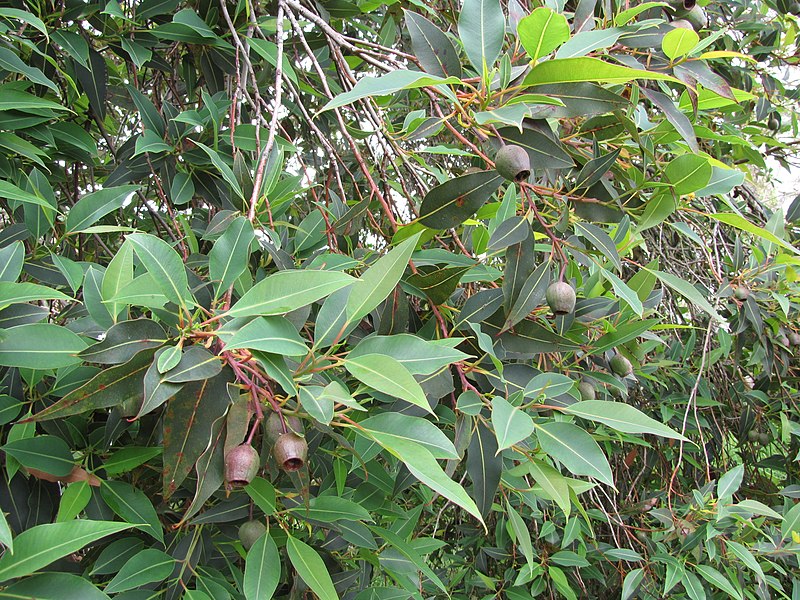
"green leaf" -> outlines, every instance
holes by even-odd
[[[527,523],[523,519],[507,500],[506,503],[506,512],[513,532],[516,539],[529,566],[533,567],[535,563],[534,551]]]
[[[458,32],[468,59],[480,76],[484,77],[486,73],[493,68],[502,49],[505,33],[506,21],[499,0],[465,0],[460,11],[458,21]]]
[[[113,298],[127,285],[133,280],[133,245],[127,242],[124,242],[108,265],[102,279],[101,290],[101,294],[109,312],[115,321],[125,306],[123,303],[109,302]]]
[[[477,506],[460,485],[447,476],[429,450],[423,446],[414,442],[393,438],[390,445],[382,443],[386,440],[374,439],[392,454],[401,460],[417,479],[452,502],[463,508],[470,514],[474,516],[483,524],[482,516]]]
[[[334,402],[332,398],[324,394],[324,388],[321,386],[300,386],[298,392],[298,398],[303,408],[312,418],[320,423],[327,425],[332,421],[334,414]]]
[[[744,465],[738,465],[721,476],[717,485],[717,497],[721,499],[732,496],[739,488],[742,482],[744,474]]]
[[[401,442],[413,442],[425,448],[437,459],[448,459],[457,460],[459,456],[453,444],[443,432],[431,422],[425,419],[395,412],[385,412],[367,418],[359,422],[359,431],[363,430],[369,437],[385,447],[392,447],[397,439]]]
[[[526,278],[515,299],[509,311],[503,326],[503,330],[509,329],[530,315],[531,312],[540,305],[546,294],[546,291],[551,282],[551,277],[550,264],[547,262],[543,262]]]
[[[292,564],[301,578],[321,600],[338,600],[338,595],[334,587],[327,567],[317,552],[310,546],[288,534],[286,547],[288,556]]]
[[[404,12],[406,27],[411,40],[412,48],[423,69],[430,74],[440,77],[445,77],[449,75],[460,78],[462,73],[461,64],[457,53],[450,38],[433,23],[423,16],[406,10]]]
[[[152,583],[160,582],[167,578],[174,571],[175,559],[167,554],[160,550],[150,548],[141,551],[127,561],[116,575],[105,587],[106,592],[115,594],[140,587]]]
[[[627,600],[632,597],[644,578],[644,572],[642,568],[631,570],[626,576],[623,582],[623,587],[621,596],[621,600]]]
[[[541,396],[545,398],[553,398],[569,392],[575,385],[575,381],[569,377],[559,373],[549,372],[538,374],[527,383],[524,389],[524,397],[537,398]]]
[[[227,386],[234,376],[227,367],[218,375],[210,379],[190,382],[183,387],[167,405],[163,419],[163,443],[164,447],[163,468],[163,492],[165,497],[171,496],[186,478],[200,457],[205,452],[212,440],[213,426],[217,419],[226,414],[231,404]]]
[[[767,230],[752,224],[746,219],[738,214],[728,213],[717,213],[706,215],[711,218],[751,234],[764,240],[775,244],[796,254],[800,254],[800,250]]]
[[[664,53],[669,59],[673,60],[687,55],[696,47],[700,40],[699,36],[694,30],[681,27],[677,27],[665,34],[662,40],[662,49]]]
[[[664,169],[664,174],[667,180],[672,184],[674,192],[679,196],[695,192],[704,187],[709,183],[712,173],[712,166],[705,157],[693,154],[684,154],[672,160]]]
[[[273,596],[281,577],[281,562],[277,547],[268,533],[259,538],[249,550],[246,557],[243,584],[242,590],[247,600],[269,600]]]
[[[416,234],[403,242],[376,261],[358,278],[361,283],[353,287],[347,299],[346,311],[347,321],[353,323],[358,322],[373,310],[395,289],[407,266],[420,234]]]
[[[694,568],[704,579],[730,596],[738,600],[742,600],[743,597],[740,591],[735,588],[730,582],[730,575],[724,575],[716,569],[709,565],[699,564]]]
[[[599,227],[590,223],[575,223],[575,229],[576,233],[582,236],[588,241],[613,264],[617,271],[621,271],[622,267],[621,261],[615,243],[607,233]]]
[[[458,77],[440,77],[431,75],[418,71],[398,69],[377,77],[366,76],[359,80],[352,90],[338,94],[318,111],[322,112],[347,105],[367,97],[391,95],[401,90],[413,89],[430,86],[456,85],[462,83]],[[452,98],[452,93],[447,94]]]
[[[106,188],[88,194],[82,197],[68,212],[65,225],[66,233],[76,233],[84,230],[95,223],[106,215],[122,207],[125,203],[140,186],[136,185],[123,186]]]
[[[57,522],[64,522],[72,520],[80,514],[88,504],[92,496],[91,489],[86,481],[77,481],[67,486],[61,495],[58,512],[56,519]]]
[[[718,321],[722,322],[725,320],[692,284],[672,274],[644,267],[644,269],[653,274],[666,285],[679,294],[683,296],[692,303],[702,309]]]
[[[15,185],[5,180],[0,179],[0,198],[16,201],[41,207],[50,211],[54,210],[52,205],[45,199],[21,189]],[[6,93],[1,87],[0,93]],[[2,102],[0,102],[0,110],[2,110]]]
[[[587,400],[565,407],[562,412],[586,419],[602,423],[618,431],[635,434],[652,434],[666,438],[687,441],[689,440],[671,428],[649,417],[634,407],[626,403],[598,400]]]
[[[28,577],[0,591],[0,597],[16,599],[57,600],[108,600],[109,596],[98,588],[86,578],[63,572],[47,572]]]
[[[108,480],[102,483],[101,494],[107,505],[121,518],[133,526],[147,533],[163,544],[164,540],[163,530],[156,511],[148,497],[140,490],[125,482]]]
[[[508,448],[517,443],[528,438],[534,431],[533,420],[529,415],[499,396],[495,396],[492,400],[492,408],[491,419],[498,444],[498,451]]]
[[[272,316],[268,317],[258,317],[234,333],[226,340],[225,329],[219,332],[221,337],[225,342],[225,348],[229,350],[243,348],[262,351],[287,356],[304,356],[308,353],[308,349],[303,338],[298,334],[297,330],[287,318],[280,316]]]
[[[372,522],[373,520],[368,511],[358,503],[336,496],[319,496],[309,500],[308,506],[299,506],[289,511],[302,518],[329,523],[340,521],[363,521]]]
[[[571,510],[570,487],[565,477],[558,471],[548,464],[538,461],[531,461],[528,466],[531,474],[535,481],[553,500],[562,510],[566,516],[569,516]]]
[[[268,516],[274,513],[276,508],[276,495],[275,490],[271,483],[265,479],[260,477],[255,477],[245,488],[246,492],[257,506]]]
[[[133,246],[136,254],[153,277],[161,292],[171,301],[181,306],[193,305],[188,287],[188,280],[183,261],[178,253],[166,242],[152,235],[142,233],[130,234],[127,239]]]
[[[27,468],[37,469],[58,477],[63,477],[69,474],[74,466],[74,460],[69,447],[63,439],[50,435],[41,435],[12,441],[1,447],[3,451],[15,458],[19,463]]]
[[[556,59],[542,62],[532,68],[523,81],[523,85],[532,86],[550,84],[588,82],[624,83],[638,79],[670,81],[676,83],[681,83],[676,78],[663,74],[612,64],[596,58],[584,57]]]
[[[48,287],[28,282],[18,283],[6,281],[0,282],[0,309],[4,308],[12,304],[24,303],[33,301],[48,300],[71,300],[70,297],[58,291]]]
[[[163,375],[163,380],[170,383],[184,383],[193,381],[209,379],[219,374],[222,369],[222,363],[219,356],[212,354],[201,345],[192,345],[184,350],[178,365]]]
[[[0,509],[0,543],[7,548],[8,552],[13,553],[14,549],[13,542],[13,535],[6,518],[5,513]]]
[[[536,61],[540,58],[549,54],[570,38],[570,29],[566,17],[546,7],[540,7],[533,10],[531,14],[520,20],[517,29],[518,38],[532,61]]]
[[[33,420],[38,421],[52,420],[93,410],[121,405],[127,401],[141,399],[143,378],[152,361],[152,354],[148,352],[142,352],[125,364],[103,370],[84,385],[70,392],[55,403],[51,405],[34,415]]]
[[[225,162],[217,151],[196,140],[193,142],[203,150],[228,184],[239,199],[244,199],[244,193],[229,165]]]
[[[536,425],[537,434],[542,450],[560,462],[571,472],[576,475],[590,476],[613,487],[613,476],[608,461],[597,443],[587,432],[573,424],[561,422],[552,422]]]
[[[167,341],[167,337],[160,325],[149,319],[137,319],[128,321],[123,321],[111,327],[107,332],[103,340],[87,348],[80,353],[81,359],[99,364],[121,364],[130,360],[138,353],[144,350],[157,348]]]
[[[374,335],[361,340],[348,356],[352,358],[367,354],[381,354],[389,356],[401,363],[410,373],[426,375],[433,373],[452,363],[471,358],[467,354],[444,344],[426,340],[414,335],[402,333],[391,335]]]
[[[639,317],[643,317],[644,308],[642,303],[637,294],[623,281],[612,272],[606,270],[601,267],[599,271],[605,279],[611,283],[616,295],[626,303]]]
[[[223,234],[218,238],[209,254],[209,274],[212,280],[218,282],[217,295],[227,290],[247,268],[251,244],[255,238],[253,227],[249,220],[240,216],[227,226]]]
[[[107,475],[112,477],[132,470],[161,454],[163,450],[159,447],[127,447],[116,451],[103,462],[103,467]]]
[[[130,524],[114,522],[83,520],[74,520],[70,522],[38,525],[22,532],[14,539],[14,553],[6,552],[0,559],[0,581],[26,576],[67,555],[71,554],[104,537],[130,528]]]
[[[22,270],[25,254],[25,249],[21,241],[17,241],[0,249],[0,282],[7,282],[11,283],[16,282]]]
[[[230,316],[246,316],[259,315],[266,316],[283,314],[308,305],[348,285],[353,284],[356,280],[350,276],[340,272],[320,270],[306,269],[302,270],[286,270],[277,272],[258,282],[240,298],[226,314]]]
[[[781,525],[782,540],[789,539],[794,531],[800,533],[800,502],[788,510],[783,517],[783,521]]]
[[[472,483],[471,494],[481,515],[485,517],[491,513],[494,499],[500,482],[503,469],[503,458],[499,456],[496,437],[482,422],[478,421],[469,444],[467,451],[466,469]]]
[[[421,205],[419,221],[427,227],[435,229],[447,229],[457,227],[477,211],[495,192],[500,186],[504,179],[493,170],[459,176],[431,189],[425,196]]]
[[[86,347],[86,343],[77,335],[64,327],[49,323],[33,323],[16,326],[0,331],[0,365],[5,366],[35,369],[51,369],[68,366],[81,362],[77,354]]]
[[[386,355],[374,354],[369,354],[347,359],[344,364],[347,370],[363,383],[381,392],[394,396],[431,412],[430,406],[423,390],[410,373],[400,362]]]

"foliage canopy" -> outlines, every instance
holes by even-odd
[[[759,200],[751,181],[797,160],[797,90],[778,76],[796,61],[799,4],[779,0],[680,2],[471,0],[387,1],[228,0],[7,0],[0,4],[0,424],[4,468],[0,492],[0,597],[257,600],[302,597],[390,600],[404,598],[800,598],[800,413],[798,406],[800,200],[783,212]]]

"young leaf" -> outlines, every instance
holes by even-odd
[[[339,597],[333,585],[328,569],[317,552],[310,546],[288,534],[286,547],[289,559],[301,578],[321,600],[338,600]]]

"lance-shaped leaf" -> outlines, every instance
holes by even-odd
[[[78,355],[87,345],[82,338],[64,327],[49,323],[33,323],[20,325],[0,331],[0,366],[16,367],[34,369],[53,369],[72,365],[81,362]]]
[[[182,383],[212,378],[218,374],[222,369],[222,363],[220,357],[211,353],[203,347],[199,345],[192,345],[184,350],[177,365],[163,375],[163,380],[172,383]]]
[[[437,459],[450,459],[457,460],[459,456],[453,444],[443,432],[431,422],[425,419],[395,412],[383,412],[359,422],[359,431],[364,430],[370,437],[385,447],[389,447],[393,445],[395,439],[406,441],[410,440],[424,447]]]
[[[548,494],[564,512],[565,516],[569,516],[571,507],[570,492],[570,488],[566,478],[559,472],[548,464],[538,461],[531,461],[528,466],[530,470],[531,475],[539,486]]]
[[[103,481],[101,488],[101,493],[104,501],[118,516],[130,524],[147,533],[163,544],[164,540],[162,527],[152,503],[144,493],[130,484],[122,481]]]
[[[360,99],[369,97],[390,95],[402,90],[438,85],[442,86],[447,84],[458,85],[462,81],[456,77],[440,77],[431,75],[418,71],[398,69],[377,77],[366,76],[360,79],[353,89],[338,95],[331,100],[322,108],[320,112],[350,104]],[[452,92],[447,93],[452,97]]]
[[[258,317],[245,325],[231,335],[227,335],[224,330],[219,332],[220,337],[225,341],[225,348],[229,350],[243,348],[262,351],[285,356],[304,356],[308,353],[308,349],[303,339],[289,320],[281,316],[272,316],[268,317]]]
[[[65,225],[66,233],[75,233],[86,229],[106,215],[122,207],[125,203],[140,186],[136,185],[127,185],[115,187],[106,188],[88,194],[82,197],[68,212]]]
[[[132,244],[137,255],[148,271],[153,277],[161,292],[171,301],[182,306],[192,303],[188,287],[188,279],[183,262],[179,254],[166,242],[152,235],[141,233],[128,235],[127,240]]]
[[[677,79],[668,75],[612,64],[596,58],[583,57],[547,60],[536,65],[524,79],[523,85],[531,86],[562,83],[585,82],[624,83],[638,79],[670,81],[674,83],[682,83]]]
[[[430,374],[452,363],[471,358],[468,354],[444,344],[426,340],[414,335],[401,333],[387,336],[378,335],[365,338],[350,352],[349,357],[353,358],[367,354],[381,354],[389,356],[401,363],[411,374]]]
[[[649,417],[634,407],[624,403],[598,400],[589,400],[576,403],[563,409],[566,413],[571,414],[587,419],[605,424],[614,429],[625,433],[642,434],[651,434],[673,439],[688,441],[686,438],[671,428]]]
[[[528,438],[534,431],[533,419],[526,413],[509,403],[506,399],[496,395],[492,400],[492,407],[491,420],[498,443],[498,451],[508,448],[515,444]]]
[[[253,545],[248,552],[245,561],[245,566],[243,582],[243,590],[246,600],[258,600],[271,598],[276,590],[281,577],[281,558],[275,543],[268,533],[261,536]]]
[[[411,40],[412,48],[423,69],[430,74],[442,77],[452,76],[461,77],[461,62],[450,38],[434,24],[423,16],[409,11],[404,11],[406,26]]]
[[[461,507],[474,516],[483,524],[481,513],[474,501],[459,484],[448,477],[430,451],[423,446],[415,442],[398,438],[392,438],[390,442],[385,439],[374,439],[388,451],[402,461],[413,475],[421,482],[440,494],[447,499]]]
[[[84,385],[66,395],[57,402],[41,411],[31,418],[35,421],[42,421],[65,417],[97,409],[108,408],[120,405],[131,399],[141,399],[142,393],[142,383],[145,373],[152,362],[153,358],[152,352],[141,352],[125,364],[103,370]]]
[[[535,426],[542,450],[560,462],[571,472],[576,475],[590,476],[613,487],[613,476],[607,459],[597,443],[587,432],[573,424],[562,422],[550,422]]]
[[[540,305],[546,294],[547,289],[551,282],[550,264],[546,262],[540,265],[527,278],[521,288],[506,318],[503,330],[509,329],[524,319],[536,308]]]
[[[14,553],[6,552],[0,559],[0,581],[7,581],[13,578],[23,577],[45,567],[53,562],[78,550],[106,536],[122,531],[131,527],[128,523],[84,520],[74,520],[70,522],[38,525],[22,532],[14,539]]]
[[[23,303],[34,301],[59,299],[60,300],[72,300],[69,296],[46,286],[26,282],[20,283],[2,281],[0,284],[0,309],[4,308],[12,304]]]
[[[474,431],[467,450],[466,470],[473,484],[471,495],[483,516],[487,515],[491,512],[492,504],[498,488],[502,472],[502,457],[498,452],[497,437],[479,420]]]
[[[214,422],[228,411],[230,401],[227,391],[227,384],[233,380],[233,374],[229,369],[225,369],[217,376],[207,380],[192,382],[183,387],[168,404],[163,420],[164,466],[163,478],[165,498],[171,496],[189,473],[212,439]]]
[[[22,465],[26,467],[39,470],[57,477],[67,476],[72,470],[74,462],[71,452],[65,441],[58,437],[49,435],[38,436],[10,441],[0,448],[9,455],[13,457]]]
[[[0,282],[16,282],[22,270],[25,256],[25,249],[22,241],[17,241],[0,249]]]
[[[87,579],[70,573],[52,571],[36,574],[22,579],[3,589],[3,598],[34,598],[38,600],[109,600],[109,596]]]
[[[417,272],[407,278],[405,282],[418,290],[428,298],[433,304],[438,305],[445,303],[455,290],[462,277],[471,267],[465,266],[422,265],[417,268]]]
[[[321,600],[338,600],[339,596],[336,591],[327,568],[321,557],[312,547],[289,535],[286,542],[287,554],[292,564],[301,578]]]
[[[447,229],[457,227],[478,210],[495,192],[500,186],[503,180],[494,170],[468,174],[454,178],[442,184],[431,189],[424,198],[420,210],[420,222],[427,227],[435,229]]]
[[[119,593],[137,588],[150,583],[161,582],[171,574],[175,563],[175,559],[162,551],[154,548],[149,548],[141,551],[127,561],[111,581],[105,586],[104,591],[108,593]]]
[[[158,347],[167,341],[167,337],[159,324],[149,319],[137,319],[118,323],[111,327],[103,340],[82,351],[79,356],[86,361],[101,364],[119,364],[127,362],[140,351]]]
[[[304,270],[286,270],[277,272],[258,282],[241,297],[227,313],[230,316],[246,316],[259,315],[266,316],[283,314],[308,305],[356,281],[353,277],[340,272],[306,269]]]
[[[505,33],[506,22],[504,13],[498,0],[465,0],[459,13],[458,26],[459,35],[468,59],[480,76],[492,69],[502,49]]]
[[[183,387],[183,383],[172,383],[165,380],[158,368],[159,361],[163,355],[171,351],[171,348],[165,348],[160,350],[154,355],[153,360],[146,373],[143,382],[143,393],[138,403],[138,409],[136,413],[137,419],[146,414],[150,413],[171,398]]]
[[[395,288],[403,274],[421,234],[418,233],[403,242],[373,263],[361,276],[359,285],[353,287],[347,299],[346,310],[347,322],[354,323],[359,321],[377,307]]]
[[[218,294],[228,289],[247,268],[251,244],[255,237],[253,227],[249,220],[241,216],[235,219],[225,230],[222,236],[218,238],[209,254],[209,274],[212,280],[218,282]]]
[[[346,369],[361,382],[379,391],[401,399],[420,407],[427,411],[432,412],[424,392],[412,375],[401,363],[389,356],[378,354],[367,354],[353,358],[348,358],[345,362]]]

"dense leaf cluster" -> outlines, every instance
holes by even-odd
[[[800,5],[782,0],[630,2],[626,0],[399,2],[392,0],[239,0],[7,0],[0,3],[0,381],[0,596],[68,600],[336,598],[364,600],[415,598],[797,598],[800,593],[800,469],[798,228],[800,200],[783,209],[757,195],[753,181],[797,161],[797,94],[782,69],[796,63]]]

